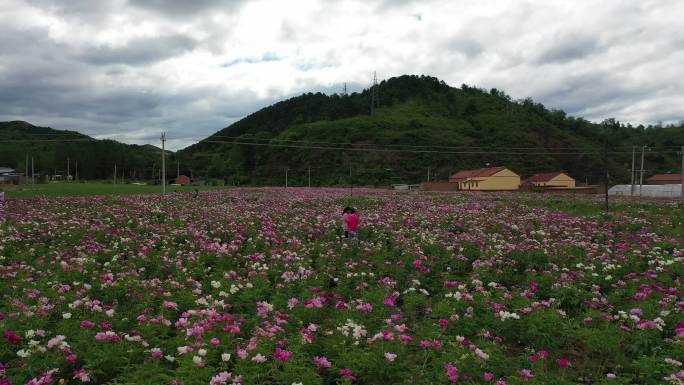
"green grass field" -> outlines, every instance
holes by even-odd
[[[162,192],[162,186],[158,185],[114,184],[110,183],[94,182],[79,183],[71,182],[58,182],[53,183],[30,185],[6,186],[0,186],[5,192],[6,199],[45,196],[73,196],[104,195],[153,194]],[[201,191],[221,189],[228,187],[216,186],[166,186],[166,192],[191,192],[197,189]]]

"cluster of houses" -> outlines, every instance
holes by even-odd
[[[536,188],[551,189],[576,190],[585,189],[584,187],[576,187],[575,179],[562,172],[553,172],[536,174],[524,180],[521,179],[520,175],[505,167],[486,167],[484,168],[469,170],[462,170],[448,177],[448,181],[432,182],[425,182],[421,184],[421,189],[426,190],[451,191],[457,190],[474,191],[508,191],[527,190]]]
[[[448,181],[430,182],[423,182],[420,186],[421,190],[436,191],[499,191],[540,190],[557,192],[598,193],[598,186],[577,186],[575,179],[563,172],[551,172],[535,174],[523,180],[518,174],[505,167],[487,167],[478,169],[460,171],[449,176]],[[673,191],[678,189],[674,187],[682,183],[682,174],[658,174],[648,178],[647,183],[654,189],[667,189],[666,185],[671,186]]]

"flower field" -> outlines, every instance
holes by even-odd
[[[510,194],[412,194],[365,190],[317,189],[237,189],[202,193],[196,200],[188,194],[170,194],[165,198],[138,195],[11,200],[0,203],[0,384],[287,384],[684,384],[684,236],[660,230],[679,218],[643,214],[576,217],[543,207],[534,207]],[[340,221],[343,206],[355,206],[361,217],[360,243],[343,239]]]

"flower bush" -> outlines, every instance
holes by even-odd
[[[237,189],[200,194],[195,200],[186,195],[31,199],[0,202],[0,384],[105,383],[130,384],[447,384],[488,384],[683,383],[684,331],[684,249],[682,236],[668,230],[682,225],[681,210],[655,221],[645,221],[643,215],[573,216],[527,203],[515,194],[425,194],[356,189],[352,198],[345,189]],[[361,213],[360,243],[341,238],[340,211],[349,204]]]

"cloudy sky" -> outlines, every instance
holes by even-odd
[[[369,86],[374,69],[380,79],[405,74],[433,75],[456,87],[463,83],[487,89],[495,87],[518,99],[532,97],[548,106],[596,121],[609,117],[632,123],[676,122],[684,119],[684,35],[682,25],[684,2],[675,0],[596,1],[592,0],[470,0],[375,0],[353,1],[319,0],[0,0],[0,120],[22,120],[59,129],[74,129],[99,138],[111,138],[130,143],[158,143],[159,131],[167,130],[171,149],[182,148],[266,105],[308,91],[340,92],[345,81],[352,92]]]

